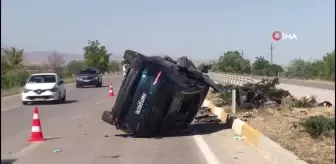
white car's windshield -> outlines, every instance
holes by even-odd
[[[79,74],[95,74],[98,72],[94,69],[85,69],[81,70]]]
[[[28,83],[55,83],[56,81],[56,76],[54,75],[33,75],[29,78]]]

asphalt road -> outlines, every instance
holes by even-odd
[[[104,80],[105,87],[99,88],[76,88],[72,85],[67,85],[67,102],[63,104],[45,104],[21,106],[18,96],[10,97],[2,100],[1,113],[1,160],[13,160],[17,164],[74,164],[78,163],[85,164],[132,164],[136,163],[141,164],[184,164],[188,163],[197,164],[264,164],[269,163],[262,156],[240,140],[235,140],[233,131],[220,124],[193,125],[195,129],[195,135],[183,136],[173,136],[154,139],[137,139],[128,137],[122,132],[117,130],[100,119],[103,111],[111,109],[116,97],[108,97],[108,89],[107,85],[111,83],[114,87],[115,92],[118,92],[122,77],[119,75],[109,77],[105,77]],[[48,140],[38,143],[27,143],[30,136],[33,111],[34,106],[38,106],[42,128],[44,135]],[[57,148],[62,152],[53,153]]]

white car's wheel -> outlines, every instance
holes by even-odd
[[[64,95],[62,99],[61,98],[61,102],[65,102],[66,100],[66,93],[64,93]]]
[[[62,102],[62,98],[60,92],[57,99],[57,100],[52,101],[56,104],[58,104]]]

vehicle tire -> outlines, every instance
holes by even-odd
[[[145,56],[141,54],[131,50],[126,50],[123,57],[128,63],[131,63],[132,60],[139,57],[141,58],[145,57]]]
[[[27,105],[29,103],[26,101],[22,101],[22,105]]]
[[[97,87],[101,87],[101,83],[97,83],[96,86]]]
[[[59,93],[58,99],[53,101],[54,104],[60,104],[62,102],[62,98],[60,94]]]
[[[76,88],[80,88],[81,86],[78,84],[76,84]]]
[[[66,93],[64,93],[64,95],[62,99],[61,100],[62,103],[66,102]]]

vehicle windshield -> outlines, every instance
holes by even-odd
[[[79,74],[96,74],[97,73],[95,69],[84,69],[86,70],[81,70]]]
[[[28,83],[55,83],[56,81],[56,76],[54,75],[33,75],[29,78]]]

